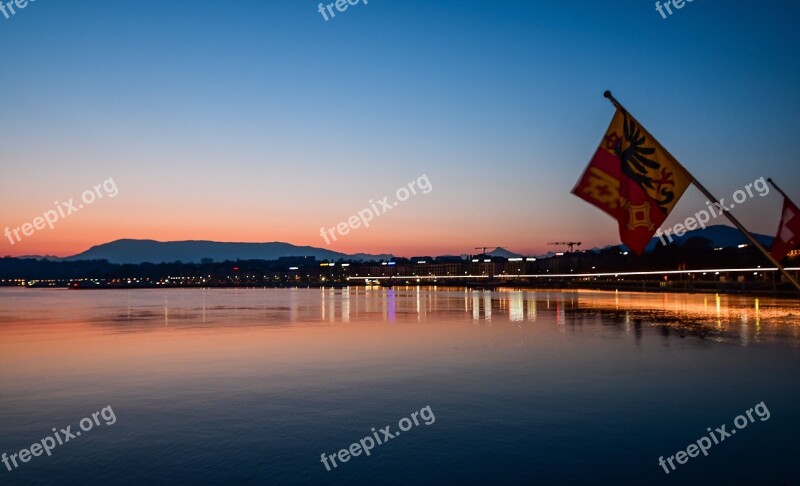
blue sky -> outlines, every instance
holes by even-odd
[[[317,11],[317,1],[170,2],[72,1],[37,0],[7,20],[0,15],[1,155],[0,225],[15,227],[109,176],[117,182],[120,196],[92,208],[0,254],[72,253],[115,238],[208,239],[227,241],[281,241],[325,247],[318,229],[333,225],[425,173],[435,190],[404,203],[368,228],[355,231],[329,248],[341,251],[393,252],[397,254],[464,253],[476,245],[491,244],[531,253],[547,250],[546,241],[572,239],[599,245],[618,242],[615,221],[569,193],[593,153],[614,111],[601,94],[608,88],[707,187],[722,198],[762,176],[775,178],[795,199],[800,199],[796,130],[800,115],[797,6],[789,3],[715,2],[696,0],[663,20],[650,1],[372,1],[354,6],[326,22]],[[754,231],[775,233],[781,199],[774,194],[746,202],[735,213]],[[667,222],[669,226],[703,208],[703,198],[692,188]]]

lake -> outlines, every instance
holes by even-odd
[[[9,465],[0,464],[0,484],[142,484],[146,483],[343,484],[577,484],[788,484],[796,482],[797,439],[800,433],[800,301],[739,296],[501,289],[351,287],[343,289],[193,289],[77,291],[15,288],[0,288],[0,449]],[[687,447],[706,436],[706,455]],[[712,433],[723,424],[736,434]],[[658,464],[674,455],[673,467]]]

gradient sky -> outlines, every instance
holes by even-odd
[[[469,253],[477,245],[498,245],[529,255],[548,251],[547,241],[571,239],[593,246],[619,242],[616,221],[569,193],[597,146],[614,112],[602,93],[607,88],[710,190],[722,198],[760,177],[774,177],[793,198],[800,200],[797,135],[800,119],[800,31],[795,27],[800,7],[794,2],[694,1],[664,21],[649,0],[575,1],[370,0],[324,22],[314,1],[206,1],[38,0],[8,19],[0,18],[0,229],[16,227],[111,177],[120,191],[115,198],[104,198],[12,246],[4,236],[0,241],[0,255],[69,255],[120,237],[164,240],[284,241],[348,252],[387,252],[399,255]],[[327,247],[319,228],[332,226],[386,195],[425,173],[434,190],[412,198]],[[734,211],[751,230],[773,235],[777,227],[782,198],[774,193],[747,201]],[[670,226],[703,208],[705,199],[692,187],[666,223]]]

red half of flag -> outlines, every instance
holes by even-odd
[[[771,249],[772,256],[779,262],[791,251],[800,246],[800,209],[787,197],[785,197],[780,225]]]

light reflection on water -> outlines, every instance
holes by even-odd
[[[417,322],[426,322],[444,315],[451,316],[459,309],[471,316],[473,322],[536,322],[539,309],[551,313],[558,327],[562,328],[571,320],[588,313],[620,320],[628,327],[633,322],[646,325],[707,332],[715,336],[739,340],[742,344],[772,336],[795,344],[800,334],[800,301],[796,300],[713,294],[667,294],[590,291],[561,292],[502,289],[495,291],[443,288],[398,287],[386,289],[378,287],[352,287],[341,289],[288,289],[288,305],[270,303],[269,298],[261,299],[265,291],[256,289],[223,291],[196,290],[173,291],[173,304],[170,310],[169,295],[164,295],[163,320],[168,325],[171,312],[175,326],[195,318],[195,310],[187,307],[192,298],[187,298],[179,293],[199,293],[202,297],[202,306],[199,310],[202,324],[220,322],[220,313],[224,313],[226,323],[264,323],[264,316],[271,323],[347,322],[366,319],[392,322],[414,315]],[[151,319],[154,315],[141,304],[135,312],[129,303],[125,320]],[[234,295],[232,306],[218,301],[227,299],[227,295]],[[320,315],[317,319],[310,307],[316,308]],[[264,314],[247,312],[261,309]],[[314,306],[315,295],[321,302]]]
[[[791,346],[800,345],[800,301],[796,300],[712,294],[667,294],[593,291],[475,290],[460,288],[424,288],[411,286],[390,288],[364,287],[305,289],[246,289],[212,290],[207,289],[116,291],[74,291],[11,289],[0,289],[0,331],[23,332],[19,326],[38,328],[51,324],[90,324],[119,332],[133,332],[156,327],[175,328],[255,326],[278,327],[326,323],[375,322],[402,323],[414,322],[463,321],[469,316],[472,323],[487,326],[505,324],[536,323],[542,316],[563,333],[569,326],[595,318],[629,333],[633,328],[652,327],[745,345],[772,339]]]
[[[0,482],[128,483],[159,482],[286,484],[324,481],[345,484],[374,482],[395,483],[555,483],[590,482],[601,476],[618,483],[656,483],[675,479],[664,475],[654,460],[695,440],[706,427],[723,423],[763,399],[774,417],[702,460],[681,467],[703,481],[785,482],[795,472],[789,466],[800,427],[800,390],[795,384],[800,367],[800,305],[799,301],[709,294],[661,294],[584,291],[484,290],[408,287],[348,289],[225,289],[66,291],[0,288],[0,453],[18,451],[56,426],[64,426],[107,404],[113,404],[119,423],[9,475],[0,468]],[[428,404],[436,412],[437,423],[382,448],[379,453],[330,474],[318,463],[321,451],[332,453],[365,435],[371,427],[387,424]]]

